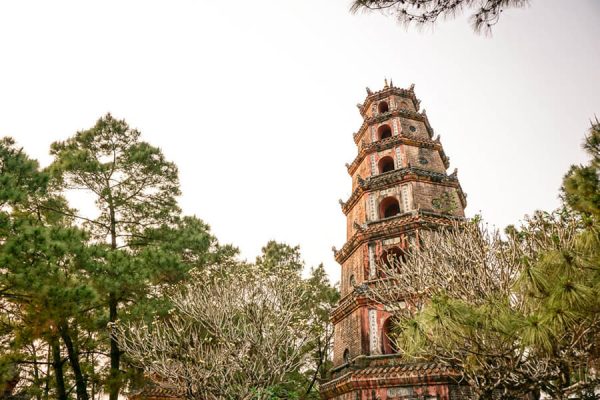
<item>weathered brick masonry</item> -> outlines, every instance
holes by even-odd
[[[466,199],[456,175],[456,170],[448,176],[449,160],[429,123],[425,111],[420,111],[420,101],[416,98],[413,86],[406,90],[386,83],[378,93],[367,90],[367,98],[358,107],[364,120],[359,130],[353,135],[358,151],[356,158],[346,166],[352,179],[352,195],[345,201],[340,201],[342,209],[347,218],[347,240],[343,247],[335,252],[336,259],[341,265],[341,300],[331,316],[335,328],[332,379],[321,386],[321,394],[324,399],[345,400],[426,399],[453,400],[465,397],[465,390],[457,382],[455,373],[441,366],[429,364],[407,364],[397,356],[387,334],[390,325],[389,316],[382,305],[375,303],[365,295],[364,289],[378,278],[377,266],[390,254],[399,255],[415,240],[420,230],[451,224],[454,220],[464,218]]]

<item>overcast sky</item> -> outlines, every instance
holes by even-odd
[[[143,139],[159,147],[179,167],[183,195],[180,200],[186,214],[195,214],[209,223],[220,241],[238,245],[244,257],[253,259],[270,238],[300,245],[308,265],[325,264],[334,282],[340,278],[330,247],[341,247],[345,240],[345,221],[337,198],[348,199],[351,182],[344,165],[357,155],[352,136],[362,122],[355,105],[366,98],[365,86],[379,91],[386,76],[398,87],[414,87],[451,161],[468,196],[467,216],[481,212],[487,221],[501,228],[538,209],[550,210],[558,206],[558,190],[569,165],[587,161],[580,146],[591,118],[600,114],[600,2],[596,0],[533,0],[530,8],[505,11],[491,38],[475,35],[464,17],[438,24],[434,30],[406,30],[389,17],[373,14],[349,14],[350,0],[241,0],[99,1],[0,1],[0,136],[11,136],[43,165],[49,164],[48,145],[92,126],[107,111],[141,130]]]

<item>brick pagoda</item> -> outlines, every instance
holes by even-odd
[[[321,398],[339,400],[434,399],[442,400],[463,398],[467,393],[464,387],[458,384],[455,373],[441,366],[433,364],[408,364],[395,354],[394,346],[388,337],[390,317],[384,306],[369,299],[365,292],[378,278],[378,266],[390,256],[401,257],[406,248],[415,243],[420,230],[452,224],[453,220],[464,218],[466,199],[455,173],[448,175],[449,160],[429,123],[425,110],[420,111],[420,100],[415,96],[414,85],[407,89],[398,88],[386,82],[384,88],[376,93],[367,88],[367,98],[358,108],[364,120],[359,130],[352,136],[359,152],[347,169],[352,179],[352,193],[347,201],[340,201],[342,209],[347,218],[347,241],[339,251],[334,249],[336,261],[341,265],[341,300],[330,316],[334,325],[334,344],[332,378],[321,386]]]

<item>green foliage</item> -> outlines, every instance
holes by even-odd
[[[592,125],[589,133],[585,140],[583,147],[591,157],[591,161],[589,165],[585,166],[572,166],[564,178],[563,187],[564,200],[572,209],[577,211],[586,217],[594,219],[597,225],[600,218],[600,179],[599,175],[600,169],[600,123],[597,119]]]
[[[113,248],[125,245],[130,238],[140,233],[146,228],[159,226],[172,221],[179,211],[175,198],[180,194],[177,167],[172,163],[167,161],[159,149],[139,140],[141,132],[130,128],[124,120],[116,120],[109,113],[96,123],[91,129],[79,132],[66,141],[52,143],[51,154],[56,157],[51,169],[55,176],[68,189],[85,189],[94,195],[96,205],[100,214],[98,218],[89,221],[91,230],[100,238],[109,238]]]
[[[51,145],[55,161],[45,172],[40,170],[37,162],[28,158],[8,137],[0,142],[0,261],[0,307],[3,311],[0,323],[1,376],[0,387],[19,375],[17,390],[28,392],[40,400],[49,396],[68,398],[66,385],[75,384],[77,397],[83,400],[106,387],[114,399],[126,379],[139,379],[139,369],[129,367],[127,355],[122,354],[110,336],[110,325],[117,320],[150,320],[158,315],[166,315],[172,307],[164,295],[177,290],[177,285],[216,263],[226,263],[238,253],[232,246],[220,246],[207,224],[195,217],[182,217],[176,202],[179,191],[176,166],[166,160],[159,149],[139,140],[140,132],[129,128],[125,122],[106,115],[90,129],[78,133],[70,139]],[[86,189],[94,197],[98,218],[88,218],[69,208],[61,192]],[[104,354],[110,354],[111,362],[108,366]]]

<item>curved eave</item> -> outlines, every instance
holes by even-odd
[[[319,389],[323,398],[330,398],[361,389],[370,389],[425,384],[459,384],[460,374],[456,371],[444,365],[431,363],[402,363],[401,357],[377,356],[361,356],[342,366],[348,371],[322,384]]]
[[[374,142],[365,145],[360,148],[358,154],[351,164],[347,164],[348,174],[353,175],[364,158],[372,153],[387,150],[401,144],[437,150],[444,163],[445,168],[449,167],[449,161],[444,152],[441,143],[437,140],[418,138],[414,136],[403,134],[399,134]]]
[[[457,177],[414,167],[406,167],[372,176],[360,181],[359,184],[346,202],[341,202],[342,210],[346,216],[352,208],[357,203],[364,193],[374,190],[384,189],[389,186],[414,181],[418,181],[432,183],[437,185],[453,187],[459,189],[459,195],[463,204],[463,208],[466,207],[466,199],[462,200],[464,196]]]
[[[358,145],[368,127],[378,123],[383,122],[393,117],[405,117],[417,121],[424,122],[430,138],[432,138],[434,134],[433,130],[424,111],[420,113],[404,109],[396,109],[386,113],[371,117],[366,118],[357,132],[353,134],[353,138],[356,144]]]
[[[450,226],[456,221],[463,221],[465,217],[461,217],[421,210],[414,210],[409,212],[397,215],[389,218],[367,223],[367,227],[357,231],[344,245],[340,250],[336,251],[334,255],[337,262],[341,264],[361,245],[375,239],[384,238],[390,236],[396,236],[402,233],[413,231],[416,229],[425,227],[430,228],[437,226]]]

